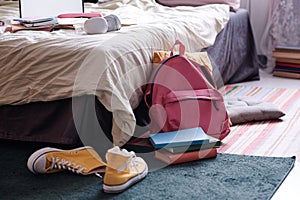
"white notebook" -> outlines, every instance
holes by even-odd
[[[35,17],[48,16],[55,17],[60,14],[69,13],[83,13],[84,11],[84,7],[83,0],[19,0],[20,17],[24,18],[25,17]]]

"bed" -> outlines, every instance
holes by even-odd
[[[176,39],[180,39],[186,46],[187,51],[192,52],[207,51],[211,59],[213,67],[213,73],[220,87],[225,84],[259,79],[257,56],[247,11],[241,10],[230,13],[228,5],[214,4],[196,7],[185,6],[179,7],[167,7],[150,0],[135,1],[116,0],[100,4],[85,3],[85,12],[100,12],[105,15],[112,13],[118,15],[123,25],[121,30],[103,34],[91,35],[79,34],[72,30],[63,29],[51,32],[37,31],[20,31],[13,33],[5,33],[1,35],[0,44],[0,105],[0,138],[27,141],[72,144],[84,143],[85,145],[100,146],[115,144],[122,146],[131,138],[147,129],[148,116],[147,111],[142,99],[144,87],[152,70],[152,56],[154,51],[161,50],[170,50]],[[13,3],[0,6],[0,15],[2,19],[10,19],[18,16],[18,3]]]

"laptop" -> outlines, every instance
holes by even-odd
[[[20,17],[24,18],[29,17],[45,17],[43,16],[55,17],[61,14],[70,13],[83,13],[84,11],[84,4],[83,0],[19,0],[19,3]]]

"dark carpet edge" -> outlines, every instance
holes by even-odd
[[[290,167],[288,171],[286,173],[281,181],[277,186],[278,187],[274,188],[273,192],[269,199],[267,200],[271,200],[274,195],[275,195],[277,191],[280,187],[282,184],[286,179],[294,167],[295,166],[296,156],[292,156],[287,158],[291,158],[293,159],[293,163]]]

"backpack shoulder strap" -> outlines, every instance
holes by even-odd
[[[212,74],[208,71],[206,67],[194,61],[189,59],[190,62],[202,73],[210,84],[215,88],[216,88],[216,84],[212,76]]]
[[[185,53],[185,47],[182,42],[181,42],[178,40],[176,40],[174,45],[173,46],[171,50],[170,56],[173,56],[174,54],[174,49],[176,45],[179,45],[179,55],[184,55]]]

